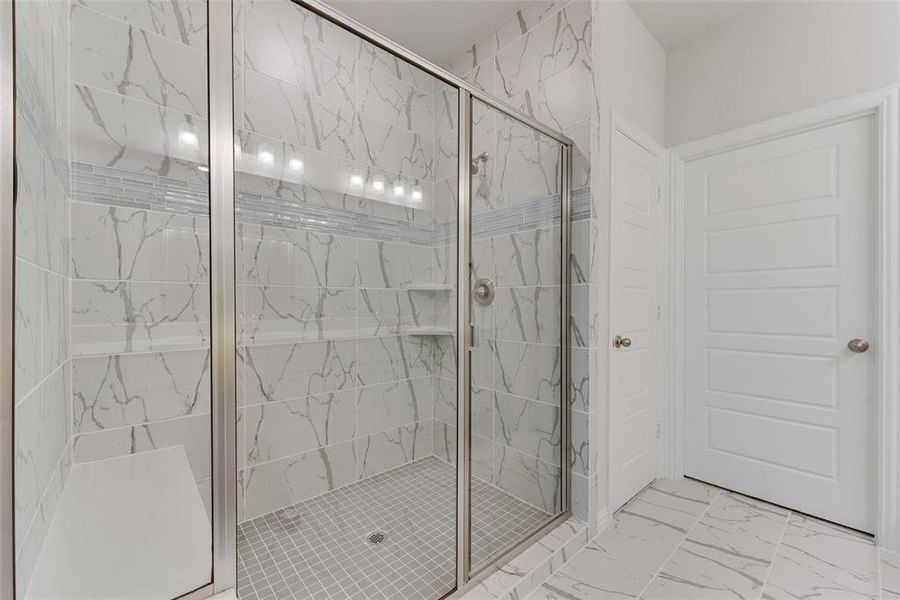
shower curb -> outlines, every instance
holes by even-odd
[[[560,568],[586,544],[590,536],[588,523],[575,518],[570,518],[552,530],[508,563],[486,578],[459,599],[462,600],[522,600],[540,585],[543,581]]]

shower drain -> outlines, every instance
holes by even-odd
[[[382,532],[373,532],[368,535],[367,539],[368,543],[374,545],[382,543],[386,539],[386,534]]]

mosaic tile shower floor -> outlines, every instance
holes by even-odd
[[[452,590],[455,580],[456,469],[432,456],[238,525],[238,595],[241,600],[285,600],[310,598],[315,600],[382,599],[413,600],[439,598]],[[548,520],[551,516],[488,484],[475,480],[472,491],[473,564],[478,564],[521,539]],[[385,541],[373,546],[366,540],[372,532],[385,532]]]

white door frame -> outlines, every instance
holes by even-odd
[[[610,131],[607,148],[611,154],[613,146],[613,136],[620,133],[650,153],[658,162],[661,197],[657,207],[656,227],[659,234],[656,252],[657,268],[657,305],[662,308],[668,278],[666,272],[667,263],[665,259],[668,249],[664,243],[668,226],[667,185],[666,169],[667,165],[667,153],[663,146],[630,121],[620,112],[614,109],[609,109]],[[658,323],[656,342],[657,346],[657,370],[654,374],[658,417],[662,422],[665,414],[664,398],[668,397],[665,377],[667,352],[666,351],[667,332],[661,317]],[[610,350],[615,329],[612,319],[612,295],[614,291],[610,285],[608,290],[607,307],[608,334],[606,360],[607,373],[611,375],[611,366],[612,354]],[[612,483],[611,452],[611,432],[610,405],[607,401],[606,430],[607,449],[606,456],[607,490],[611,490]],[[656,442],[657,477],[666,477],[664,456],[665,449],[664,439],[661,435]],[[607,185],[610,201],[612,202],[612,178],[616,176],[611,170],[612,157],[609,153],[608,158],[610,167]],[[611,377],[607,377],[605,394],[607,399],[611,398]],[[610,247],[610,265],[612,262],[614,249]]]
[[[664,412],[666,440],[665,471],[668,477],[681,477],[684,473],[684,248],[684,175],[687,162],[746,146],[867,115],[876,116],[878,137],[877,260],[878,350],[877,354],[876,419],[878,429],[876,513],[876,537],[877,545],[900,552],[900,211],[898,185],[900,174],[900,87],[892,86],[674,147],[669,152],[668,183],[673,201],[665,231],[669,260],[664,268],[669,276],[663,301],[671,318],[667,320],[665,338],[668,343],[662,351],[667,368],[665,376],[669,383]]]

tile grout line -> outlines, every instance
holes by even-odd
[[[786,530],[789,524],[793,511],[788,510],[785,517],[785,521],[776,544],[775,549],[760,590],[759,598],[761,599],[764,593],[769,579],[780,550]]]
[[[875,547],[876,559],[877,599],[882,600],[884,595],[883,589],[882,576],[882,548],[876,545]]]
[[[680,548],[708,512],[713,503],[722,495],[722,489],[717,487],[717,493],[710,501],[705,509],[698,517],[694,523],[683,536],[681,540],[675,546],[658,568],[652,577],[636,597],[637,599],[641,599],[656,579],[664,567]]]

